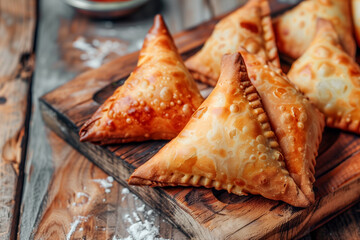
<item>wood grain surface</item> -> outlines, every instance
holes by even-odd
[[[16,0],[12,1],[0,0],[0,10],[1,14],[0,21],[1,36],[0,41],[0,114],[1,118],[0,125],[0,239],[14,239],[16,235],[21,197],[23,177],[23,168],[27,136],[27,114],[29,110],[28,99],[29,92],[34,66],[34,36],[36,21],[36,11],[35,0]]]
[[[189,236],[204,239],[217,239],[221,238],[232,239],[262,238],[289,239],[304,235],[348,208],[359,200],[360,192],[360,138],[354,135],[326,128],[323,144],[320,146],[316,176],[317,180],[315,184],[316,198],[316,204],[306,209],[294,208],[285,204],[255,196],[241,197],[230,195],[224,192],[201,188],[164,188],[128,187],[148,203],[182,228]],[[137,52],[112,61],[98,69],[87,72],[41,98],[41,105],[44,121],[58,134],[121,183],[126,185],[126,180],[134,169],[142,164],[157,152],[167,142],[163,141],[151,141],[143,143],[135,143],[102,147],[87,143],[80,143],[78,139],[78,129],[95,111],[106,98],[111,95],[115,88],[121,84],[135,66],[137,59]],[[214,20],[200,26],[176,35],[175,40],[182,55],[185,59],[198,50],[199,46],[204,42],[214,25]],[[201,85],[202,92],[208,92],[212,90]]]
[[[48,188],[46,200],[43,204],[44,212],[37,229],[32,234],[31,239],[100,239],[125,238],[134,233],[128,231],[128,227],[135,223],[140,229],[152,224],[160,226],[160,230],[156,236],[168,239],[180,239],[185,237],[180,231],[174,228],[167,222],[162,221],[161,217],[155,213],[140,200],[115,181],[58,137],[53,133],[48,133],[49,144],[51,148],[53,161],[56,166],[56,172]],[[147,221],[152,223],[147,225]]]

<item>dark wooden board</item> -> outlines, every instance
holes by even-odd
[[[360,192],[360,138],[350,133],[344,133],[336,130],[326,129],[323,142],[320,147],[320,154],[317,160],[315,191],[317,200],[315,204],[306,209],[294,208],[284,203],[268,200],[257,196],[241,197],[210,189],[198,188],[164,188],[128,187],[134,192],[180,227],[191,237],[206,239],[214,239],[225,238],[229,239],[252,238],[294,238],[307,233],[316,227],[335,216],[359,200]],[[112,61],[98,69],[84,73],[68,83],[42,97],[40,101],[40,106],[44,120],[50,128],[121,183],[126,185],[126,180],[135,168],[153,156],[167,141],[151,141],[143,143],[135,143],[102,147],[87,143],[80,143],[78,139],[78,129],[92,114],[99,106],[129,74],[137,63],[137,52]],[[176,35],[175,39],[180,51],[185,59],[198,50],[201,45],[210,34],[216,19],[195,28]],[[209,90],[206,85],[200,85],[204,92]]]

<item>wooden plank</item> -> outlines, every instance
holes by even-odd
[[[356,239],[360,239],[360,228],[359,224],[360,220],[360,203],[359,203],[347,211],[343,214],[335,218],[331,221],[320,228],[313,234],[314,239],[320,239],[339,240]]]
[[[284,204],[258,197],[239,197],[210,189],[176,188],[154,188],[128,187],[152,206],[160,211],[184,230],[192,237],[208,239],[226,238],[230,239],[249,238],[277,238],[286,239],[298,237],[309,232],[359,200],[360,192],[360,137],[351,134],[327,129],[321,146],[318,161],[315,187],[317,199],[314,205],[306,209],[297,209]],[[85,73],[43,97],[41,101],[42,114],[45,122],[60,136],[101,167],[104,171],[113,176],[122,184],[126,184],[126,180],[134,169],[142,164],[157,152],[167,142],[163,141],[154,141],[143,143],[124,144],[120,146],[104,147],[97,146],[90,143],[80,143],[78,139],[78,129],[126,77],[135,66],[137,59],[137,52],[115,60],[97,69]],[[211,31],[213,26],[213,20],[200,26],[176,35],[175,40],[185,59],[195,52]],[[192,42],[195,37],[197,44]]]
[[[27,128],[27,117],[29,110],[29,106],[27,102],[34,66],[34,57],[33,53],[36,22],[36,0],[16,0],[12,1],[0,0],[0,27],[1,31],[0,46],[0,115],[2,119],[0,123],[0,239],[14,239],[16,235],[20,202],[22,189],[24,157],[26,152]]]
[[[49,133],[47,137],[49,141],[52,154],[52,159],[55,165],[57,165],[56,172],[48,188],[46,200],[43,204],[44,212],[40,220],[38,227],[32,234],[31,239],[107,239],[132,237],[136,236],[134,232],[128,229],[131,226],[139,232],[148,230],[147,233],[154,237],[161,237],[167,239],[184,239],[185,237],[180,231],[172,227],[170,223],[162,221],[161,217],[144,204],[141,200],[137,198],[126,189],[116,182],[101,170],[76,151],[53,133]]]

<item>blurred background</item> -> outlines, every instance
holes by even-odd
[[[179,32],[197,25],[216,16],[222,15],[245,3],[246,0],[173,0],[169,1],[163,0],[141,0],[129,1],[99,0],[95,1],[85,0],[71,0],[55,1],[43,1],[41,6],[42,12],[47,16],[52,17],[54,11],[58,14],[61,20],[58,27],[47,28],[50,32],[59,29],[59,41],[65,45],[61,46],[67,49],[74,48],[75,50],[69,54],[62,56],[70,66],[78,68],[84,67],[95,68],[99,67],[102,63],[106,62],[114,58],[140,49],[145,35],[153,22],[153,17],[158,13],[162,14],[172,34]],[[71,21],[71,27],[68,19],[74,18],[76,19]],[[54,31],[54,36],[57,35]],[[80,62],[84,63],[79,65]]]

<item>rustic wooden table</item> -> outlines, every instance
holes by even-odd
[[[195,25],[214,16],[222,14],[241,4],[244,0],[209,1],[195,0],[151,1],[131,16],[113,21],[91,20],[78,14],[60,0],[0,0],[0,115],[3,119],[0,123],[0,239],[140,239],[140,234],[144,234],[141,239],[151,239],[158,237],[169,239],[188,239],[185,235],[120,185],[45,127],[39,112],[38,99],[43,94],[68,81],[80,73],[122,55],[139,49],[156,13],[162,13],[173,33]],[[360,203],[348,210],[305,237],[304,239],[360,239]]]

